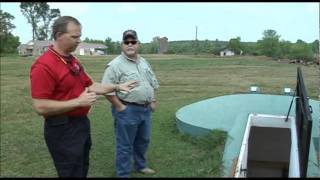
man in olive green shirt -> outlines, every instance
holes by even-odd
[[[119,177],[129,177],[131,170],[131,160],[133,156],[135,169],[139,172],[146,174],[152,174],[156,172],[147,166],[146,157],[146,152],[150,141],[151,125],[151,112],[155,111],[156,103],[155,89],[159,88],[159,84],[154,73],[151,68],[150,64],[138,54],[139,44],[137,33],[133,30],[128,30],[123,33],[122,53],[108,64],[103,76],[102,84],[119,84],[131,80],[137,80],[139,85],[135,87],[129,92],[119,92],[106,94],[106,98],[112,103],[112,113],[115,123],[116,147],[116,175]]]

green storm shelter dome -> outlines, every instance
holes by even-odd
[[[224,177],[234,177],[235,162],[240,158],[239,156],[243,145],[249,144],[249,135],[245,136],[246,128],[248,125],[249,117],[253,117],[259,114],[264,115],[270,115],[280,118],[279,122],[288,123],[284,121],[288,116],[294,124],[287,126],[287,132],[282,131],[286,129],[278,129],[280,134],[275,134],[274,128],[269,128],[271,133],[265,140],[261,139],[263,141],[275,144],[287,144],[288,148],[288,152],[284,152],[284,156],[288,156],[285,170],[282,169],[278,172],[270,167],[268,171],[274,171],[274,174],[270,173],[265,169],[265,173],[272,177],[320,177],[319,160],[319,141],[320,101],[312,100],[307,97],[300,68],[298,68],[298,72],[297,85],[294,96],[284,95],[275,95],[256,93],[226,95],[197,102],[183,107],[176,112],[176,117],[177,127],[180,132],[189,134],[195,136],[203,136],[209,133],[213,130],[222,130],[228,133],[225,145],[223,159]],[[243,171],[247,171],[243,176],[238,177],[245,177],[264,176],[261,169],[257,173],[253,172],[253,167],[249,169],[250,156],[254,151],[246,150],[247,166]],[[281,149],[271,148],[267,145],[270,154],[278,154],[273,152],[281,151]],[[297,146],[297,153],[296,161],[292,155],[294,150],[292,150],[293,146]],[[297,166],[298,174],[294,174],[294,166]],[[251,129],[246,131],[253,133],[255,129]],[[262,120],[266,122],[277,121],[269,119],[271,120]],[[249,146],[253,147],[258,146],[257,143]],[[274,158],[279,160],[279,157],[270,157],[270,159]],[[257,131],[262,133],[265,128]],[[258,138],[259,134],[253,135]],[[286,136],[290,137],[287,139],[283,138]],[[242,170],[244,167],[238,167]],[[302,157],[307,155],[308,158]],[[267,139],[274,138],[268,141]],[[302,128],[296,128],[301,126]]]

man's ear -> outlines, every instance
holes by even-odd
[[[56,40],[57,39],[64,33],[60,32],[57,32],[55,36],[56,36]]]

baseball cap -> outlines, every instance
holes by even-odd
[[[137,40],[138,39],[136,31],[130,29],[125,31],[124,30],[123,36],[123,40],[127,39],[128,37],[132,37],[132,38]]]

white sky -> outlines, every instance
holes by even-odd
[[[108,36],[114,41],[121,41],[123,31],[130,29],[135,29],[141,42],[151,42],[153,37],[158,36],[162,37],[165,36],[171,41],[178,40],[191,40],[195,39],[196,25],[198,28],[198,40],[220,40],[227,41],[238,36],[245,42],[255,42],[263,37],[263,31],[267,29],[273,29],[279,34],[281,39],[288,40],[295,43],[298,38],[309,43],[319,38],[320,31],[319,26],[319,3],[313,2],[301,3],[271,3],[267,2],[253,3],[212,3],[208,2],[194,3],[173,3],[167,2],[159,3],[142,3],[100,2],[90,3],[86,2],[80,3],[55,3],[49,2],[50,8],[59,8],[62,15],[68,15],[73,16],[79,20],[82,25],[82,39],[88,38],[92,39],[105,40]],[[22,14],[19,6],[21,2],[1,2],[1,9],[9,13],[15,17],[13,24],[17,27],[11,32],[15,35],[20,37],[20,42],[25,43],[32,39],[31,25],[27,23],[27,19]]]

